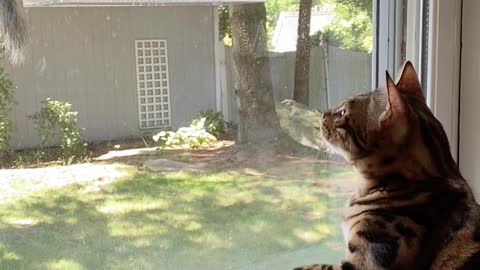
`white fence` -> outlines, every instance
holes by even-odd
[[[310,107],[322,111],[341,102],[345,98],[354,94],[366,91],[371,89],[371,56],[368,54],[346,50],[328,46],[329,47],[313,47],[311,52],[310,73]],[[295,66],[295,52],[287,52],[289,53],[271,54],[270,59],[270,70],[274,96],[276,103],[286,99],[292,99],[293,95],[294,72]],[[237,122],[238,118],[238,111],[237,98],[234,92],[234,78],[232,53],[230,47],[225,47],[225,71],[226,83],[223,85],[227,88],[222,91],[228,97],[223,101],[228,103],[224,107],[224,114],[226,119]]]

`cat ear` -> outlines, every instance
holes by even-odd
[[[408,60],[404,66],[404,67],[400,78],[396,85],[397,90],[400,92],[407,95],[412,95],[420,98],[425,101],[425,98],[423,94],[422,88],[415,70],[412,63]]]
[[[405,139],[409,132],[409,107],[402,98],[400,91],[397,88],[387,70],[386,74],[387,88],[387,95],[386,110],[381,115],[379,120],[381,128],[388,132],[391,136],[393,142],[397,143],[401,143]]]
[[[406,120],[408,113],[408,107],[404,100],[402,99],[401,94],[388,72],[386,71],[387,95],[386,111],[380,116],[380,123],[384,126],[390,126],[395,123],[403,122]]]

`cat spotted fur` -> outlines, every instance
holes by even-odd
[[[387,73],[387,88],[351,97],[338,106],[324,113],[322,125],[322,133],[326,143],[340,154],[358,171],[359,177],[356,191],[347,204],[344,216],[344,226],[346,241],[346,261],[335,265],[326,265],[318,264],[296,268],[296,270],[367,270],[388,269],[401,270],[430,269],[434,270],[453,269],[471,270],[480,268],[480,210],[467,183],[460,173],[452,157],[447,137],[441,125],[427,106],[415,71],[411,63],[406,62],[401,77],[396,85]]]

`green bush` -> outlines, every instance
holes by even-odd
[[[216,137],[210,133],[206,129],[206,118],[201,118],[199,119],[195,119],[189,127],[185,127],[179,128],[176,132],[172,131],[162,131],[156,135],[153,136],[153,140],[158,143],[162,146],[179,146],[187,148],[194,148],[207,147],[211,145],[217,141]]]
[[[3,155],[7,149],[12,130],[12,121],[7,117],[12,107],[15,102],[14,97],[14,90],[15,88],[13,82],[8,78],[7,74],[4,69],[0,66],[0,155]]]
[[[28,117],[33,121],[36,130],[40,137],[41,141],[41,148],[45,147],[49,143],[53,143],[58,140],[60,141],[61,157],[65,163],[69,164],[75,161],[82,161],[86,154],[86,143],[85,145],[81,134],[82,130],[78,125],[77,116],[77,112],[71,112],[71,104],[67,102],[58,101],[47,98],[46,100],[41,102],[43,105],[40,111]]]
[[[191,124],[194,124],[204,118],[205,118],[205,124],[204,126],[206,131],[211,134],[217,137],[218,137],[226,133],[226,124],[223,118],[223,114],[220,112],[216,112],[210,109],[204,112],[199,112],[198,114],[198,118],[193,120]]]
[[[30,149],[26,150],[20,150],[13,152],[10,153],[11,157],[14,157],[10,160],[9,165],[9,167],[18,168],[27,168],[33,165],[38,164],[44,161],[45,154],[44,149]]]

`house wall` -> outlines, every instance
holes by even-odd
[[[120,7],[30,8],[26,9],[30,40],[26,53],[26,59],[21,65],[8,68],[17,87],[16,98],[18,103],[12,113],[15,131],[11,145],[16,148],[33,147],[39,142],[32,124],[26,116],[39,111],[41,101],[48,97],[69,102],[78,113],[80,125],[86,129],[84,133],[86,139],[92,141],[131,137],[137,137],[151,131],[139,129],[134,44],[134,39],[167,39],[172,126],[176,127],[189,123],[198,111],[215,107],[214,41],[212,7],[190,6],[171,6],[167,7]]]

